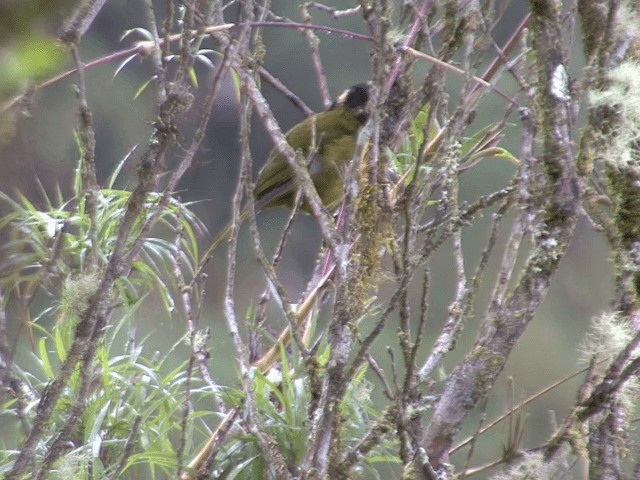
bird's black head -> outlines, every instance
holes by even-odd
[[[370,85],[366,83],[361,83],[352,86],[341,94],[334,102],[331,107],[332,108],[339,106],[355,111],[357,113],[359,122],[364,125],[368,118],[367,105],[369,98]]]

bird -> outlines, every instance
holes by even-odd
[[[360,83],[352,86],[339,95],[327,110],[313,115],[298,123],[285,134],[286,140],[295,152],[306,158],[311,179],[325,208],[330,211],[338,207],[344,196],[344,173],[355,152],[359,131],[368,119],[368,105],[370,94],[370,83]],[[278,207],[290,210],[294,209],[299,188],[295,173],[284,154],[274,147],[271,151],[266,162],[258,174],[253,193],[256,212]],[[225,227],[214,239],[203,257],[205,260],[221,243],[230,237],[233,222],[229,222]],[[240,213],[240,222],[247,217],[251,205],[247,205]],[[300,206],[300,211],[310,213],[310,206],[303,200]]]

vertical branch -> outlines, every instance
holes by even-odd
[[[73,44],[72,52],[76,66],[78,77],[78,87],[77,92],[79,104],[79,127],[80,167],[82,185],[80,193],[85,197],[85,208],[90,221],[88,236],[91,242],[91,249],[87,266],[88,270],[99,267],[100,249],[100,241],[97,230],[97,212],[99,196],[95,164],[95,134],[93,124],[92,114],[87,101],[84,67],[80,58],[77,45]]]
[[[100,257],[97,218],[97,211],[99,198],[95,166],[95,134],[93,126],[92,114],[87,101],[84,68],[78,52],[77,44],[74,43],[71,48],[76,66],[78,77],[79,125],[80,160],[81,184],[82,193],[85,197],[85,209],[90,221],[88,235],[91,245],[87,268],[89,271],[95,268],[99,268]],[[71,436],[84,410],[93,377],[93,361],[96,347],[96,343],[90,343],[82,355],[80,360],[82,365],[80,379],[80,387],[72,407],[65,420],[64,424],[49,447],[44,459],[38,470],[36,477],[38,480],[46,478],[52,465],[64,454],[69,450],[72,443]],[[75,28],[82,29],[79,23]],[[74,37],[77,41],[80,37]]]
[[[156,100],[159,105],[166,101],[167,93],[167,77],[164,60],[169,50],[171,42],[169,41],[170,24],[165,32],[164,41],[161,42],[159,34],[152,0],[143,0],[144,10],[147,22],[147,27],[152,36],[154,47],[151,51],[151,57],[154,67],[155,74],[157,79],[157,86],[155,91],[156,95]],[[173,2],[169,0],[167,8],[172,9]]]
[[[162,166],[162,158],[173,139],[176,132],[178,119],[189,109],[191,98],[185,85],[179,84],[159,105],[159,112],[155,127],[147,146],[147,150],[143,153],[138,171],[138,181],[127,202],[118,230],[112,251],[99,286],[77,324],[73,341],[56,377],[47,387],[40,400],[32,428],[27,438],[23,444],[11,470],[6,475],[6,480],[14,480],[21,477],[28,465],[33,462],[35,450],[48,427],[53,413],[68,382],[80,361],[88,377],[99,339],[103,336],[112,311],[111,306],[114,285],[116,280],[127,274],[133,264],[125,261],[132,232],[146,209],[146,202],[149,192],[155,190]],[[78,409],[85,397],[80,397],[75,405]],[[58,453],[53,451],[50,458],[54,458]],[[84,380],[81,387],[83,388],[89,380]],[[135,258],[136,251],[132,254],[131,258]],[[80,411],[74,410],[77,416]]]
[[[79,368],[79,381],[80,385],[76,396],[71,407],[64,420],[64,425],[59,430],[53,441],[48,447],[46,454],[35,476],[35,480],[44,480],[49,477],[52,468],[55,462],[63,455],[71,450],[74,443],[72,436],[77,427],[81,422],[81,418],[91,391],[95,370],[93,364],[96,350],[98,345],[98,341],[91,341],[88,346],[81,359],[81,368]]]
[[[17,405],[17,414],[24,434],[28,434],[29,426],[25,414],[25,410],[32,396],[26,385],[14,372],[14,364],[11,350],[6,308],[7,299],[4,290],[0,287],[0,395],[6,395],[11,398],[15,398]]]
[[[317,35],[310,29],[304,29],[303,33],[307,39],[311,52],[311,57],[315,72],[323,104],[326,109],[331,105],[331,100],[325,72],[320,55],[319,48],[319,41]],[[304,3],[299,6],[303,22],[307,24],[311,24],[312,20],[309,10],[309,4]]]
[[[187,424],[190,415],[191,393],[191,387],[193,376],[193,370],[198,348],[196,344],[197,326],[200,319],[194,316],[192,289],[188,288],[183,273],[183,265],[184,253],[182,249],[182,242],[184,241],[183,230],[179,223],[176,226],[177,231],[173,247],[175,254],[172,267],[173,274],[176,280],[183,313],[185,317],[186,321],[187,336],[189,344],[189,356],[186,369],[183,405],[180,428],[180,440],[178,444],[176,455],[177,459],[177,477],[181,475],[184,464],[184,449],[186,444]]]
[[[224,310],[227,323],[236,351],[236,358],[239,363],[241,375],[245,380],[242,384],[246,384],[246,377],[249,372],[250,364],[248,352],[240,334],[239,324],[235,312],[235,302],[234,298],[235,278],[237,263],[237,244],[241,215],[241,205],[244,191],[249,175],[248,164],[249,158],[245,150],[241,158],[240,172],[233,199],[232,208],[232,229],[229,241],[227,267],[224,298]],[[241,128],[246,129],[249,121],[246,117],[249,111],[249,106],[244,95],[241,110]],[[248,137],[241,132],[242,143],[248,142]]]
[[[389,211],[382,204],[383,198],[378,180],[378,162],[380,151],[380,119],[384,97],[375,88],[371,95],[372,113],[364,133],[370,132],[367,148],[357,147],[354,159],[359,162],[351,171],[358,167],[357,174],[346,178],[346,199],[352,210],[345,223],[346,238],[354,239],[353,245],[345,258],[337,256],[336,283],[336,295],[334,313],[328,328],[329,336],[330,354],[325,376],[322,382],[322,394],[312,418],[309,448],[302,463],[302,468],[306,470],[313,469],[315,478],[341,478],[349,473],[341,470],[340,454],[336,449],[340,442],[342,425],[339,405],[347,389],[353,370],[349,368],[348,360],[352,350],[358,320],[365,311],[369,290],[376,288],[375,273],[379,267],[381,259],[381,249],[390,227],[390,218],[383,215]],[[375,33],[375,84],[382,85],[389,54],[387,39],[387,19],[391,9],[387,2],[380,2],[375,7],[380,23],[372,23]]]
[[[83,0],[76,8],[63,27],[60,36],[60,40],[65,43],[76,45],[86,32],[99,12],[105,4],[107,0]]]
[[[566,251],[576,225],[576,213],[580,200],[580,183],[577,178],[570,138],[570,129],[568,81],[566,74],[560,2],[537,0],[532,2],[533,19],[532,23],[538,82],[536,108],[539,113],[543,140],[542,158],[549,190],[549,200],[542,206],[544,220],[536,232],[536,246],[520,281],[504,304],[491,309],[484,320],[482,329],[472,350],[450,375],[424,438],[426,450],[435,469],[443,469],[448,462],[448,452],[453,440],[469,410],[486,396],[501,371],[511,351],[529,323],[548,289],[551,279]]]

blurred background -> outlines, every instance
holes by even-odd
[[[513,354],[489,401],[488,419],[502,413],[507,397],[507,379],[513,377],[517,401],[579,368],[577,360],[580,343],[592,317],[607,309],[612,293],[612,273],[605,241],[586,221],[581,221],[574,241],[542,307]],[[0,157],[0,190],[14,197],[18,191],[44,208],[37,178],[50,196],[59,188],[68,198],[78,157],[74,134],[77,106],[73,78],[36,93],[27,112],[18,118],[1,120]],[[95,122],[98,179],[103,185],[115,166],[133,149],[116,186],[127,189],[135,185],[135,169],[139,153],[143,151],[155,116],[152,86],[136,97],[138,90],[152,76],[148,60],[135,59],[114,77],[118,64],[106,64],[87,72],[88,98]],[[218,98],[205,138],[194,165],[180,184],[179,198],[190,201],[212,236],[228,221],[239,166],[238,103],[231,78],[227,78]],[[24,78],[36,60],[44,64],[37,70],[42,80],[71,67],[71,57],[50,43],[75,2],[4,1],[0,5],[0,59],[2,103],[25,87]],[[316,111],[323,109],[307,42],[301,33],[288,29],[264,29],[266,56],[264,66]],[[126,30],[145,26],[140,2],[112,0],[103,8],[79,49],[85,62],[130,46],[136,35],[120,40]],[[236,368],[221,305],[227,254],[221,249],[208,265],[209,281],[202,324],[212,327],[211,352],[220,364],[213,368],[220,382],[235,384]],[[332,35],[320,35],[320,48],[332,95],[371,77],[369,44]],[[300,214],[279,272],[293,300],[304,290],[313,268],[321,238],[312,220]],[[577,380],[549,393],[526,409],[525,447],[544,441],[552,427],[552,414],[561,419],[574,399]],[[434,338],[445,319],[455,283],[453,258],[447,245],[433,257],[428,335]],[[516,169],[503,161],[490,158],[461,176],[461,195],[466,202],[506,186]],[[151,334],[145,348],[161,350],[174,342],[185,332],[184,320],[178,315],[170,318],[150,301],[136,321],[140,336]],[[251,253],[240,257],[237,284],[239,317],[257,302],[266,285]],[[492,289],[497,266],[495,257],[485,277],[474,316],[462,335],[458,349],[445,360],[444,370],[449,371],[473,343],[477,325]],[[487,215],[463,230],[466,269],[472,273],[488,237],[490,221]],[[267,84],[262,89],[284,131],[304,118],[302,113]],[[475,121],[469,128],[469,135],[501,117],[506,105],[500,97],[490,94],[480,103]],[[258,220],[266,247],[271,252],[288,214],[270,210],[260,215]],[[522,0],[508,5],[505,16],[495,31],[496,42],[501,45],[522,17],[527,4]],[[166,161],[174,166],[189,142],[202,102],[196,100],[178,142]],[[259,122],[254,122],[251,141],[256,168],[265,161],[272,144]],[[366,33],[365,25],[358,15],[335,20],[325,13],[315,11],[313,22]],[[31,347],[18,314],[9,319],[16,339],[16,361],[27,361]],[[496,458],[505,434],[499,427],[479,447],[476,460]],[[503,145],[518,157],[520,136],[518,116],[514,114]],[[273,0],[274,12],[299,21],[298,1]],[[387,345],[396,345],[396,327],[391,323],[375,345],[382,353]],[[203,97],[213,72],[208,66],[198,63],[199,95]],[[239,252],[251,252],[247,227],[242,229]],[[458,80],[449,77],[451,104],[456,105]],[[570,68],[581,69],[580,48],[577,44]],[[514,84],[506,76],[499,85],[505,92],[514,91]],[[430,67],[421,63],[414,73],[420,80]],[[501,228],[501,248],[510,225],[507,220]],[[344,9],[344,1],[324,2]],[[282,318],[274,320],[274,331],[282,326]],[[467,422],[468,434],[475,428],[474,422]],[[163,11],[162,2],[157,2],[158,16]],[[0,204],[0,213],[7,213],[6,205]],[[382,286],[381,298],[390,293]],[[0,433],[4,421],[0,411]],[[374,389],[374,398],[383,395]],[[416,284],[416,303],[420,292]]]

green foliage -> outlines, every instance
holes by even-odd
[[[427,106],[421,111],[420,111],[411,124],[410,128],[401,145],[396,152],[388,151],[394,163],[396,169],[401,176],[407,175],[406,184],[413,180],[415,163],[419,155],[425,144],[425,139],[428,143],[437,135],[439,127],[434,119],[429,117],[429,110]]]
[[[137,220],[125,246],[130,247],[137,241],[142,241],[141,254],[133,261],[130,275],[117,281],[112,300],[113,309],[112,322],[99,345],[91,372],[91,391],[86,399],[79,424],[73,427],[73,449],[55,464],[56,478],[105,478],[115,472],[128,441],[134,445],[133,454],[127,456],[121,470],[130,478],[157,478],[160,472],[176,472],[177,458],[173,441],[181,431],[186,373],[185,363],[168,370],[170,357],[189,358],[183,353],[175,355],[181,341],[158,358],[145,354],[145,341],[138,343],[135,337],[135,317],[150,293],[161,298],[167,315],[171,316],[180,287],[175,271],[177,267],[187,282],[193,276],[198,255],[197,240],[204,228],[187,206],[173,197],[163,206],[161,194],[148,195],[144,214]],[[112,188],[121,167],[120,163],[106,188],[97,192],[95,209],[90,214],[89,195],[81,193],[79,174],[76,178],[72,199],[64,199],[59,189],[53,199],[43,193],[39,206],[19,193],[13,198],[0,191],[0,197],[11,210],[0,221],[0,230],[6,240],[0,250],[0,285],[6,305],[24,304],[29,314],[27,324],[36,342],[31,361],[37,368],[24,367],[18,361],[13,367],[13,373],[23,386],[23,398],[10,398],[1,406],[0,415],[5,419],[21,420],[26,432],[37,415],[39,402],[67,356],[75,335],[75,327],[101,284],[104,271],[117,242],[120,224],[131,192]],[[49,428],[50,433],[39,446],[36,455],[41,461],[65,422],[80,391],[81,371],[75,371],[54,411]],[[24,437],[20,434],[5,439],[0,454],[0,476],[9,470]],[[145,225],[159,208],[160,214],[154,227],[145,235]],[[194,399],[202,396],[196,385],[191,390]]]
[[[7,239],[0,250],[0,287],[19,297],[34,295],[38,289],[43,287],[62,300],[60,304],[68,314],[79,315],[98,286],[102,271],[115,247],[119,226],[131,192],[111,188],[122,165],[119,165],[109,183],[109,187],[98,191],[94,221],[88,211],[87,196],[80,193],[80,180],[76,177],[74,197],[64,200],[59,188],[54,199],[42,192],[42,209],[18,192],[16,200],[0,191],[0,198],[12,210],[0,220],[0,230]],[[166,206],[161,206],[162,194],[152,193],[147,198],[145,215],[136,220],[132,233],[126,241],[126,246],[131,246],[142,233],[142,229],[158,208],[162,210],[159,219],[151,233],[144,238],[141,256],[134,261],[131,275],[118,281],[118,296],[115,302],[122,304],[134,303],[153,287],[159,293],[168,312],[173,311],[174,297],[178,288],[173,270],[177,262],[187,280],[193,275],[198,255],[198,237],[205,229],[186,205],[171,197]],[[180,232],[178,241],[166,239],[166,234]],[[97,240],[96,246],[92,241],[93,231]]]
[[[488,124],[470,137],[464,140],[461,146],[462,159],[460,163],[460,169],[465,170],[474,166],[485,158],[496,158],[505,160],[515,165],[519,165],[519,160],[506,149],[497,146],[501,141],[504,136],[505,125],[498,124]]]
[[[299,365],[290,366],[286,353],[281,350],[281,371],[265,375],[256,370],[253,371],[252,393],[255,406],[253,413],[260,425],[288,466],[292,467],[300,465],[305,454],[309,449],[309,413],[311,394],[308,378],[296,376],[302,372]],[[274,464],[268,452],[262,450],[258,440],[254,435],[245,432],[237,435],[224,447],[212,478],[222,479],[247,480],[275,478]],[[345,420],[341,440],[345,451],[359,443],[378,417],[371,401],[371,385],[366,378],[367,367],[360,370],[350,385],[341,405],[342,416]],[[369,455],[362,463],[374,473],[373,464],[380,462],[393,462],[395,457],[391,452],[394,442],[386,441]],[[236,399],[244,396],[242,392],[235,390]]]
[[[211,49],[201,48],[202,41],[206,37],[201,35],[192,39],[192,42],[195,60],[212,70],[215,69],[215,65],[207,55],[212,55],[222,57],[221,53]],[[151,32],[145,28],[137,27],[125,31],[121,37],[121,41],[134,35],[137,35],[145,39],[137,45],[150,45],[144,49],[149,48],[154,44],[154,38]],[[144,93],[150,85],[157,81],[157,75],[152,75],[139,86],[134,95],[135,100]],[[129,56],[120,62],[114,73],[114,78],[136,59],[140,57],[137,53]],[[192,65],[188,70],[189,78],[193,87],[198,89],[199,83],[196,69]],[[164,58],[168,62],[175,62],[180,60],[180,55],[171,53]]]
[[[204,228],[188,207],[172,197],[164,207],[159,193],[147,197],[145,213],[136,223],[125,245],[130,248],[143,233],[146,221],[160,208],[159,222],[142,239],[142,249],[128,277],[117,280],[112,301],[115,314],[99,346],[90,372],[75,371],[55,409],[48,431],[36,452],[36,461],[42,461],[68,418],[81,387],[83,373],[91,375],[91,392],[86,398],[79,423],[73,429],[73,447],[55,463],[51,478],[103,479],[117,474],[123,478],[174,478],[178,467],[176,450],[182,436],[185,389],[188,380],[186,361],[174,367],[170,358],[188,358],[183,338],[159,358],[145,347],[151,337],[137,341],[135,319],[149,298],[161,297],[165,313],[170,317],[181,289],[174,271],[179,268],[187,283],[193,278],[199,255],[197,241]],[[25,387],[24,399],[13,398],[2,405],[1,415],[16,426],[21,418],[28,428],[37,416],[39,403],[68,355],[76,333],[76,326],[101,284],[104,271],[116,245],[121,220],[131,193],[112,188],[124,162],[117,165],[107,187],[97,192],[96,208],[92,215],[88,195],[81,193],[81,176],[76,175],[73,198],[65,199],[58,188],[53,198],[43,193],[39,205],[19,193],[12,197],[0,191],[0,197],[11,209],[0,221],[0,230],[7,240],[0,250],[0,286],[5,292],[5,302],[18,301],[28,305],[35,297],[40,299],[28,324],[36,345],[30,359],[35,366],[14,365],[14,374]],[[253,371],[251,390],[259,424],[288,466],[299,465],[308,448],[311,389],[296,354],[291,361],[283,348],[281,352],[282,378]],[[237,428],[231,432],[214,465],[215,478],[246,479],[271,478],[273,463],[254,434]],[[340,406],[344,422],[341,441],[347,448],[356,445],[378,417],[370,401],[370,387],[363,368],[356,377]],[[185,452],[192,452],[199,446],[193,439],[208,435],[211,421],[208,409],[197,408],[199,404],[212,405],[212,390],[191,377]],[[9,471],[19,451],[24,433],[5,440],[0,457],[0,475]],[[220,393],[227,406],[241,408],[246,400],[244,391],[228,387]],[[371,463],[391,461],[385,446],[371,452]],[[328,359],[328,346],[317,358]]]
[[[94,470],[93,478],[105,478],[113,473],[132,433],[133,425],[138,424],[133,440],[135,445],[134,454],[129,457],[122,471],[126,478],[157,478],[159,473],[176,472],[176,456],[171,438],[178,435],[183,405],[183,396],[186,371],[184,363],[168,371],[167,364],[177,353],[178,343],[158,359],[145,355],[144,341],[138,345],[132,337],[130,320],[143,302],[138,303],[129,307],[118,323],[111,328],[99,348],[92,376],[92,391],[88,398],[79,423],[74,429],[74,449],[65,455],[56,466],[59,478],[63,478],[62,472],[66,472],[66,478],[86,478],[89,466]],[[15,371],[31,394],[32,401],[28,404],[25,415],[30,420],[36,413],[36,406],[45,388],[54,377],[58,365],[64,361],[72,340],[73,330],[62,324],[57,324],[52,331],[36,326],[41,337],[33,357],[39,369],[23,370],[16,366]],[[54,432],[63,425],[80,388],[80,375],[77,371],[72,377],[54,414],[50,430]],[[4,445],[0,454],[0,475],[9,470],[18,445]],[[16,400],[2,404],[2,413],[9,416],[16,412]],[[43,455],[56,436],[51,436],[38,448],[38,455]],[[205,392],[196,389],[197,396]]]
[[[388,152],[393,161],[394,165],[400,176],[404,177],[406,185],[414,180],[415,173],[416,159],[425,154],[427,155],[420,167],[423,177],[430,171],[431,165],[428,156],[434,153],[426,148],[437,144],[440,127],[435,119],[430,118],[428,106],[416,115],[400,147],[396,152]],[[485,158],[496,158],[505,160],[515,165],[519,164],[519,160],[507,150],[498,146],[504,136],[505,126],[500,123],[486,125],[470,137],[462,140],[460,147],[461,156],[458,162],[459,170],[463,171],[473,167]]]
[[[27,86],[31,82],[44,79],[59,69],[64,58],[64,51],[54,38],[35,32],[28,34],[22,34],[14,37],[8,47],[0,50],[0,99],[10,95],[14,95]]]

